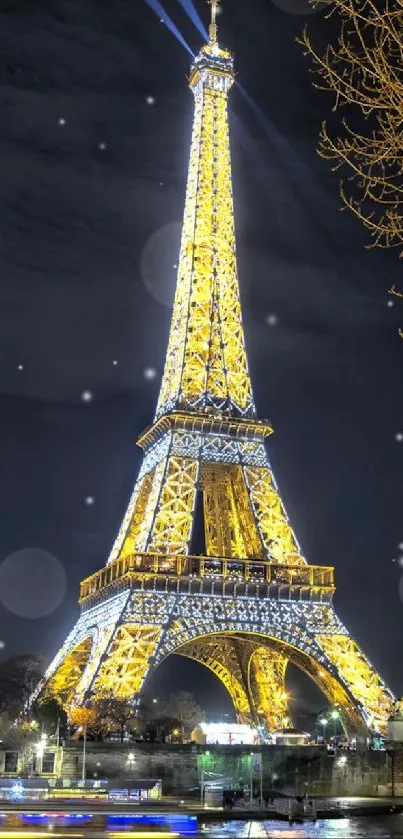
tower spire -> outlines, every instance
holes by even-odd
[[[170,336],[157,410],[157,418],[174,410],[188,410],[199,413],[228,411],[237,416],[250,417],[256,416],[245,348],[237,272],[228,121],[228,93],[234,81],[233,59],[230,52],[219,48],[216,39],[216,16],[219,0],[210,0],[212,10],[209,43],[203,46],[192,65],[189,82],[195,98],[195,109],[176,292],[172,316]]]
[[[209,41],[211,45],[217,44],[217,24],[216,20],[217,16],[217,12],[220,0],[208,0],[211,6],[211,20],[209,28]]]

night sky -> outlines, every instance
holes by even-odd
[[[4,642],[3,657],[24,651],[53,656],[76,617],[78,582],[105,563],[140,464],[141,453],[133,443],[153,416],[168,336],[194,103],[186,83],[190,56],[143,0],[0,0],[1,111],[0,340],[0,450],[1,472],[0,547],[0,639]],[[396,333],[403,320],[403,306],[393,305],[387,289],[402,278],[397,251],[366,251],[367,236],[359,221],[339,208],[338,178],[315,152],[320,120],[331,111],[331,97],[312,88],[308,64],[295,40],[306,22],[320,38],[328,25],[301,0],[226,0],[220,20],[221,42],[234,51],[238,78],[255,104],[253,110],[238,89],[232,91],[230,111],[238,256],[247,346],[259,416],[271,418],[276,431],[268,447],[281,492],[304,553],[312,564],[336,565],[336,610],[395,692],[403,693],[402,651],[403,569],[402,475],[403,471],[403,345]],[[165,6],[194,52],[202,40],[177,0],[165,0]],[[174,673],[177,686],[207,685],[188,663],[164,664],[164,674]],[[196,0],[197,10],[207,20],[205,0]]]

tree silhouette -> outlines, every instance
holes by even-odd
[[[403,107],[403,0],[332,0],[327,17],[334,22],[337,18],[337,35],[334,39],[331,34],[325,49],[315,47],[307,29],[299,40],[311,60],[315,86],[333,94],[335,117],[330,128],[327,120],[322,123],[318,149],[320,155],[333,163],[333,170],[348,174],[348,182],[341,180],[341,196],[343,204],[354,212],[371,234],[372,245],[384,248],[399,248],[402,256],[403,236],[403,134],[402,129]],[[396,297],[403,297],[402,292],[393,288],[389,291]],[[342,110],[344,115],[337,119]]]

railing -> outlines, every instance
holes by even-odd
[[[82,582],[80,588],[80,600],[84,600],[112,585],[137,577],[155,577],[194,578],[237,582],[264,583],[268,585],[329,589],[334,588],[334,571],[333,567],[302,565],[283,565],[264,561],[233,558],[222,558],[150,553],[139,553],[118,559]]]

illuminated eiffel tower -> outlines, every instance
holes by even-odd
[[[234,81],[233,56],[218,45],[216,15],[218,0],[213,0],[209,39],[194,61],[189,82],[196,100],[177,284],[168,348],[155,420],[139,439],[145,457],[120,529],[106,566],[80,584],[80,617],[49,668],[36,696],[56,695],[68,709],[102,693],[134,698],[144,687],[147,677],[172,653],[188,657],[206,666],[221,680],[232,698],[238,720],[275,728],[290,722],[285,676],[289,661],[309,675],[351,724],[383,732],[394,698],[336,615],[332,605],[334,586],[333,568],[307,565],[288,519],[267,458],[264,439],[273,432],[268,422],[257,419],[245,348],[237,275],[227,105],[228,93]],[[204,522],[204,555],[192,555],[191,545],[196,510]]]

